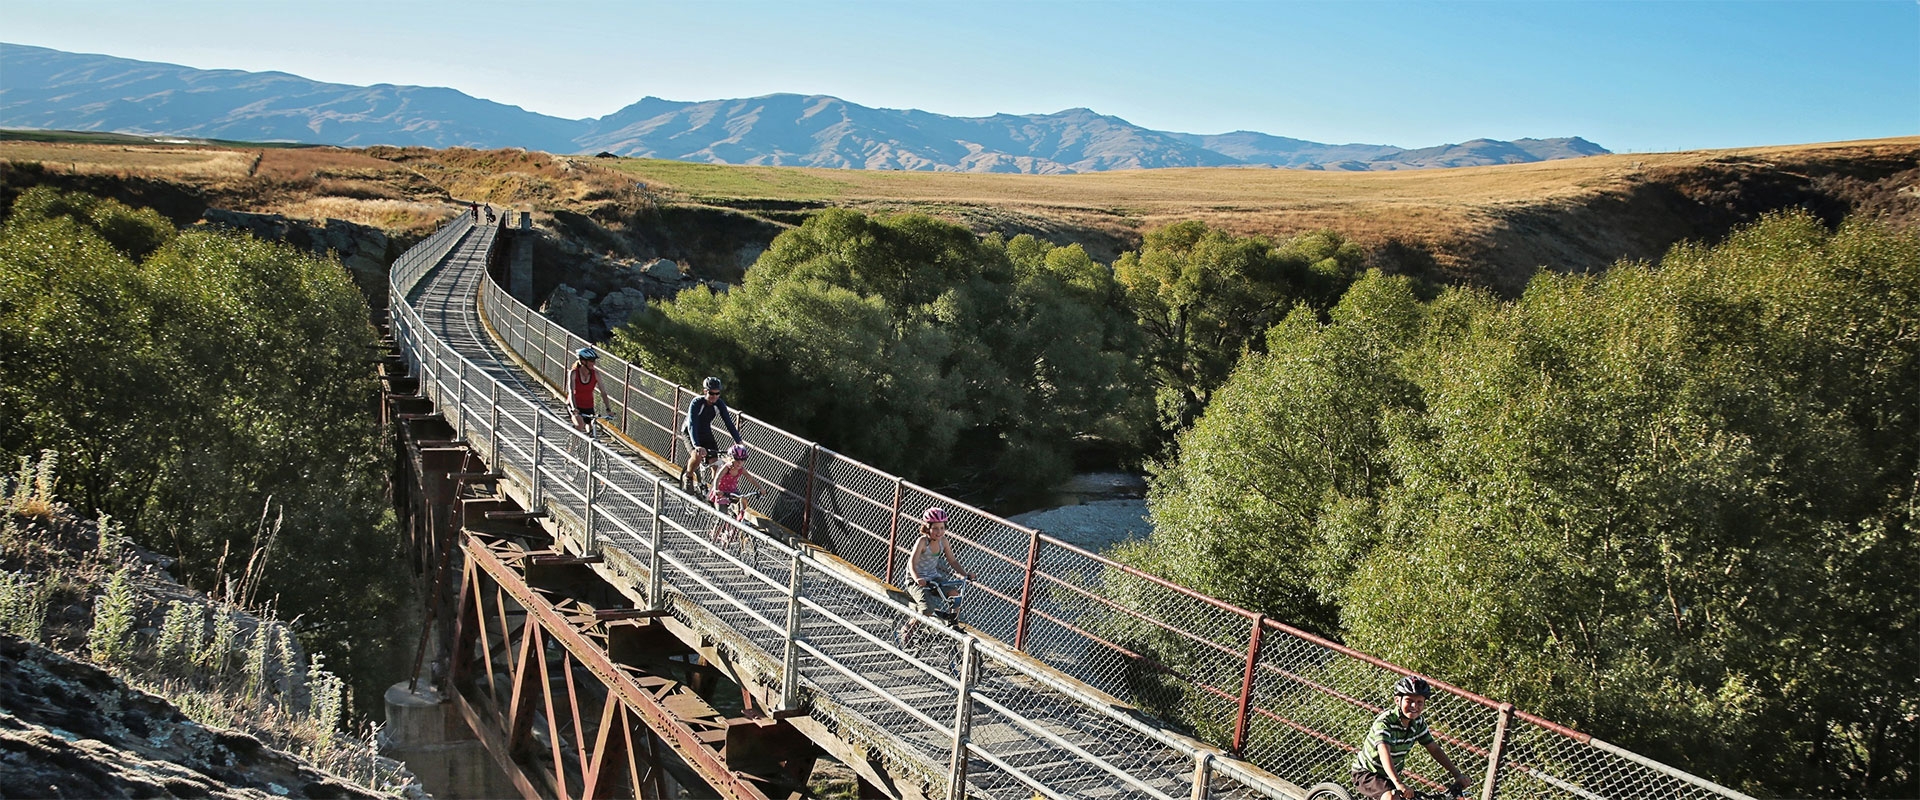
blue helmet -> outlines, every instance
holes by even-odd
[[[598,354],[594,347],[584,347],[576,351],[576,356],[582,360],[594,360],[598,358]]]

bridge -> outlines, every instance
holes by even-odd
[[[759,525],[741,525],[678,488],[679,420],[691,393],[610,355],[600,360],[610,434],[589,438],[568,424],[557,388],[582,341],[519,302],[494,277],[505,235],[490,211],[464,214],[400,257],[392,266],[387,326],[396,351],[383,370],[415,564],[434,586],[416,674],[469,726],[520,794],[532,798],[676,796],[677,787],[738,800],[797,796],[818,754],[832,754],[857,772],[863,798],[1306,798],[1324,783],[1345,784],[1352,748],[1387,702],[1387,687],[1408,670],[1128,567],[954,500],[741,414],[752,474],[770,489]],[[1483,798],[1745,798],[1739,793],[1485,697],[1434,680],[1430,725]],[[915,615],[898,586],[921,511],[943,506],[959,556],[977,575],[957,629]],[[1416,774],[1420,787],[1438,789],[1445,775]],[[903,641],[903,622],[923,623]]]

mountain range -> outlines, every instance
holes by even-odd
[[[1579,137],[1504,141],[1483,139],[1418,149],[1366,144],[1326,144],[1248,131],[1211,135],[1156,131],[1081,107],[1050,114],[953,117],[922,111],[871,108],[825,95],[776,94],[751,98],[688,102],[648,97],[601,118],[576,120],[544,115],[444,88],[382,84],[358,86],[320,82],[281,72],[215,71],[0,42],[0,127],[110,132],[249,141],[288,141],[345,146],[516,147],[559,153],[595,153],[717,163],[876,169],[1033,173],[1065,173],[1167,167],[1256,167],[1367,171],[1520,163],[1607,153],[1606,149]]]

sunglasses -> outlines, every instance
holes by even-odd
[[[719,391],[707,391],[706,394],[707,396],[714,397],[718,396],[722,393]]]

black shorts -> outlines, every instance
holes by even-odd
[[[1359,791],[1356,799],[1377,800],[1383,795],[1392,793],[1395,789],[1394,784],[1385,776],[1370,772],[1362,771],[1353,771],[1352,776],[1353,785]]]
[[[704,449],[709,456],[717,453],[719,448],[715,439],[710,430],[704,437],[690,433],[689,437],[693,447]]]
[[[575,413],[584,419],[589,419],[594,417],[594,408],[590,406],[586,407],[575,407]]]

